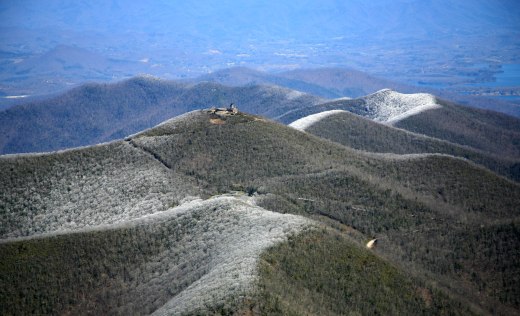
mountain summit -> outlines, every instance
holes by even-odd
[[[362,98],[365,102],[366,115],[365,116],[378,122],[382,122],[388,124],[394,124],[399,121],[427,110],[440,108],[441,106],[433,95],[423,93],[409,94],[402,94],[388,89],[384,89]]]

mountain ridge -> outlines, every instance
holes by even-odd
[[[113,85],[90,84],[71,91],[72,96],[42,103],[22,105],[0,113],[0,121],[7,123],[1,125],[5,136],[0,142],[6,152],[10,146],[22,148],[38,148],[49,151],[80,144],[105,142],[115,138],[121,139],[159,122],[154,122],[170,114],[176,115],[192,110],[202,104],[209,106],[225,103],[231,100],[237,102],[242,110],[263,114],[287,124],[296,119],[327,110],[343,109],[386,124],[390,124],[405,130],[450,142],[456,146],[428,141],[441,152],[468,158],[512,179],[519,179],[518,160],[520,150],[514,143],[520,141],[519,120],[495,113],[463,107],[449,103],[428,94],[403,94],[386,89],[357,99],[342,98],[328,101],[293,90],[274,86],[225,87],[212,82],[188,83],[166,81],[150,77],[140,77]],[[415,135],[399,136],[391,132],[402,141],[406,138],[419,142],[425,152],[432,152],[425,139]],[[367,124],[356,123],[358,127],[366,130]],[[358,143],[356,149],[367,149]],[[65,124],[56,124],[66,118]],[[417,152],[419,147],[415,147],[411,153]],[[373,125],[373,129],[380,130],[379,126]],[[76,98],[84,101],[75,103]],[[399,148],[408,147],[402,143]],[[51,108],[50,113],[43,113]],[[46,128],[50,123],[53,128]],[[443,121],[453,122],[448,124]]]
[[[5,153],[55,150],[65,148],[103,142],[124,137],[159,123],[168,118],[197,108],[226,105],[233,102],[239,103],[244,110],[274,116],[296,107],[318,103],[322,98],[301,94],[294,97],[290,90],[278,87],[256,86],[237,88],[226,87],[213,83],[190,84],[173,81],[159,80],[147,77],[139,77],[115,84],[89,84],[72,90],[61,96],[39,102],[16,106],[0,113],[0,129],[3,136],[0,140],[0,152]],[[266,106],[277,103],[278,107]]]
[[[310,114],[302,109],[311,109],[313,105],[325,102],[325,99],[274,86],[261,86],[227,87],[208,82],[198,83],[186,83],[141,77],[114,84],[91,84],[75,89],[64,95],[47,100],[20,105],[6,111],[0,112],[0,119],[4,137],[0,139],[1,153],[46,151],[79,146],[119,139],[143,129],[148,128],[170,117],[201,107],[207,107],[235,102],[245,111],[265,115],[288,124],[298,118],[294,114],[301,113],[300,117]],[[499,121],[485,123],[513,127],[516,120],[491,114]],[[361,101],[351,101],[342,98],[327,102],[355,104]],[[439,132],[432,134],[427,131],[418,131],[423,134],[443,138]],[[460,143],[460,136],[452,135],[450,141]],[[473,117],[478,111],[467,108]],[[471,145],[475,146],[479,140],[472,140]],[[468,128],[467,124],[458,122],[464,128]],[[443,104],[451,107],[451,103],[442,101]],[[366,114],[359,109],[356,113]],[[420,124],[430,124],[423,120]]]
[[[269,83],[283,86],[331,99],[345,97],[358,98],[387,88],[405,93],[429,93],[450,101],[472,107],[497,111],[516,117],[520,117],[520,107],[515,104],[498,100],[457,94],[452,92],[424,87],[419,87],[392,80],[377,77],[364,72],[353,69],[339,67],[299,69],[295,70],[275,73],[269,73],[242,67],[234,67],[215,71],[207,75],[201,76],[197,80],[208,80],[217,82],[227,85],[238,86],[259,83]]]
[[[501,113],[457,105],[435,97],[436,106],[402,119],[392,124],[396,127],[416,133],[421,134],[486,151],[492,153],[500,153],[512,158],[516,158],[520,156],[517,139],[520,135],[520,124],[518,119]],[[377,113],[372,110],[367,103],[367,98],[363,97],[356,99],[347,99],[332,101],[290,112],[278,118],[282,122],[289,124],[301,117],[325,111],[338,109],[345,110],[366,118],[377,119]],[[415,108],[416,102],[410,102],[408,107]],[[399,106],[391,104],[391,108],[399,108]],[[500,145],[495,144],[502,141],[506,141]],[[397,112],[401,115],[405,112]],[[412,93],[412,97],[417,96]]]
[[[517,209],[520,185],[464,160],[441,155],[401,156],[379,156],[346,147],[256,115],[223,113],[199,110],[116,142],[54,154],[1,157],[0,204],[3,231],[0,246],[2,279],[16,287],[0,286],[1,307],[9,311],[35,309],[49,313],[62,311],[121,312],[137,310],[147,313],[157,311],[173,298],[184,302],[188,313],[222,313],[239,310],[280,310],[269,297],[283,297],[278,290],[252,283],[243,288],[235,279],[246,279],[250,270],[237,270],[232,249],[213,247],[231,238],[227,231],[243,227],[252,240],[258,239],[251,231],[246,209],[297,215],[299,224],[312,220],[317,229],[297,232],[277,219],[271,224],[258,226],[269,228],[280,237],[272,247],[255,254],[254,274],[262,284],[272,284],[270,270],[276,277],[283,293],[309,293],[311,301],[319,302],[319,294],[314,287],[328,289],[328,279],[315,278],[300,286],[297,272],[312,268],[313,259],[343,265],[333,259],[336,253],[319,247],[319,240],[349,251],[354,266],[367,261],[376,262],[374,274],[402,280],[388,285],[393,293],[409,292],[413,299],[396,299],[384,306],[366,306],[354,299],[358,311],[379,310],[437,311],[445,307],[454,313],[465,311],[517,311],[516,282],[501,283],[519,269],[508,265],[516,260],[516,254],[501,247],[496,256],[475,257],[479,253],[466,250],[476,248],[486,251],[504,243],[515,242],[514,231],[519,219]],[[200,288],[197,280],[213,271],[207,262],[225,262],[235,262],[220,279],[235,280],[222,287],[215,285],[216,299],[207,300],[188,295],[186,301],[178,294],[187,289]],[[312,255],[299,254],[281,265],[261,266],[262,259],[274,263],[292,245],[302,250],[309,237],[317,242]],[[120,229],[81,231],[83,214],[94,224],[123,221]],[[417,286],[426,289],[437,302],[427,307],[416,291]],[[141,217],[150,219],[149,214],[156,214],[161,221],[146,221],[136,226],[124,226],[125,222]],[[279,274],[289,262],[301,266],[280,280]],[[375,236],[380,239],[378,248],[370,252],[362,245]],[[347,273],[332,276],[345,283],[346,289],[355,291]],[[40,232],[61,230],[70,227],[71,233],[54,236],[41,236]],[[482,268],[494,260],[501,262],[491,275]],[[378,300],[371,293],[367,282],[361,298]],[[37,283],[29,283],[35,271],[46,271]],[[487,240],[478,239],[478,230],[487,230]],[[24,302],[18,300],[20,291],[29,293]],[[37,238],[8,240],[23,235]],[[37,305],[43,295],[48,305]],[[222,225],[211,225],[217,217]],[[70,253],[71,262],[61,255]],[[392,265],[391,276],[384,271]],[[180,217],[166,219],[168,213]],[[283,305],[293,310],[297,305]],[[480,302],[473,308],[469,302]],[[336,272],[333,266],[324,269]]]

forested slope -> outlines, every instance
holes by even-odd
[[[314,135],[337,142],[345,146],[370,152],[404,154],[439,153],[446,154],[467,159],[483,166],[497,173],[516,181],[520,181],[520,157],[511,158],[491,153],[465,145],[461,145],[437,138],[431,137],[382,124],[373,121],[346,111],[327,116],[310,125],[305,131]]]
[[[270,86],[227,87],[214,83],[190,84],[144,77],[139,77],[113,84],[87,84],[46,100],[32,102],[14,107],[0,113],[0,154],[49,151],[67,148],[94,144],[122,138],[129,135],[154,126],[167,119],[199,108],[225,107],[234,102],[244,111],[274,117],[291,110],[320,102],[323,99],[280,87]]]
[[[442,314],[519,314],[518,241],[520,186],[466,160],[439,154],[400,155],[367,153],[341,145],[260,117],[239,113],[235,115],[195,111],[114,143],[51,154],[0,157],[3,172],[1,210],[11,218],[0,243],[0,297],[2,313],[63,313],[79,311],[113,314],[135,311],[139,313],[232,313],[275,314],[307,312],[345,314],[350,310],[363,314],[380,313]],[[73,226],[67,219],[79,220],[72,207],[77,204],[87,219],[101,213],[100,221]],[[46,199],[31,199],[34,194],[46,190],[56,195]],[[378,240],[375,248],[369,250],[363,245],[374,237]],[[91,179],[112,185],[89,186]],[[37,217],[47,219],[43,229],[40,221],[29,219]],[[70,202],[79,198],[101,203]],[[116,185],[129,179],[128,187]],[[150,166],[150,174],[138,167]]]

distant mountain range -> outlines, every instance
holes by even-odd
[[[430,93],[447,100],[473,107],[492,110],[508,114],[513,116],[520,117],[520,106],[516,104],[499,100],[465,95],[460,95],[447,91],[409,85],[390,80],[382,79],[360,71],[342,68],[327,68],[303,69],[277,73],[275,74],[252,70],[247,68],[238,67],[220,70],[198,78],[196,82],[205,81],[214,81],[225,85],[238,86],[257,84],[274,84],[301,91],[326,98],[336,98],[347,97],[354,98],[364,96],[385,89],[390,89],[405,93]]]
[[[338,98],[347,96],[353,98],[366,95],[384,88],[389,88],[401,91],[405,91],[417,89],[409,86],[388,80],[381,79],[367,74],[363,72],[350,69],[334,68],[325,68],[301,70],[296,70],[278,73],[269,73],[242,67],[236,67],[213,72],[213,73],[199,77],[195,82],[205,81],[209,81],[231,86],[237,86],[267,84],[283,86],[292,89],[327,98]]]
[[[155,127],[111,143],[53,153],[0,156],[0,313],[45,314],[222,314],[343,314],[345,310],[360,314],[516,314],[520,310],[518,261],[520,185],[467,160],[448,155],[458,151],[475,154],[475,150],[411,133],[348,113],[318,120],[303,132],[260,116],[222,111],[196,110],[164,122]],[[373,135],[359,135],[358,144],[364,150],[377,149],[376,141],[400,150],[400,154],[381,154],[353,149],[342,144],[341,130],[351,124],[372,126]],[[270,91],[273,96],[287,95],[287,91],[250,87],[251,91]],[[136,89],[149,81],[140,79],[124,83]],[[328,129],[333,141],[315,136]],[[480,112],[463,108],[459,111],[478,116]],[[442,154],[426,152],[435,145]]]
[[[144,73],[167,79],[193,78],[228,67],[241,66],[270,71],[277,74],[286,70],[301,69],[285,76],[330,90],[324,93],[331,97],[330,92],[343,96],[358,97],[387,87],[402,92],[428,92],[458,103],[498,110],[518,116],[518,108],[511,103],[479,97],[463,97],[430,91],[413,91],[386,84],[373,88],[340,87],[328,87],[334,77],[317,80],[318,71],[313,74],[314,82],[305,77],[306,69],[314,67],[348,67],[391,80],[428,88],[435,87],[453,92],[459,91],[470,94],[518,96],[518,79],[515,71],[508,72],[509,66],[518,67],[518,56],[520,12],[516,2],[509,0],[463,0],[456,2],[441,0],[351,1],[328,0],[317,3],[301,0],[288,3],[244,2],[203,0],[191,5],[159,0],[148,3],[129,3],[119,0],[70,3],[64,0],[36,1],[0,2],[0,96],[36,98],[53,93],[59,93],[87,82],[116,82]],[[500,78],[504,71],[513,78],[492,89],[486,89]],[[0,98],[0,110],[19,102],[11,98]],[[370,87],[371,83],[364,81],[364,86]]]
[[[364,93],[389,82],[373,80],[362,73],[333,70],[294,71],[275,76],[246,69],[232,69],[191,83],[160,80],[149,77],[140,77],[114,84],[91,84],[76,88],[63,95],[37,102],[28,103],[0,112],[0,153],[11,153],[49,151],[93,144],[119,139],[157,124],[166,119],[195,109],[226,106],[234,102],[241,110],[266,116],[287,124],[312,114],[333,110],[344,110],[374,121],[370,124],[349,120],[349,125],[330,131],[338,135],[319,134],[335,141],[364,150],[400,153],[433,152],[444,153],[469,159],[511,179],[520,180],[520,127],[519,119],[494,112],[455,105],[426,93],[404,94],[386,89],[355,99],[341,98],[332,100],[274,85],[276,83],[310,92],[322,89],[321,95],[336,95],[348,87],[353,90],[367,82],[373,83],[358,93]],[[387,146],[375,150],[371,143],[391,142],[388,135],[395,135],[402,140],[411,138],[422,144],[418,147],[406,147],[405,151]],[[374,139],[365,136],[354,146],[350,139],[351,132],[359,134],[357,127],[366,129],[368,125],[373,126],[372,130],[382,130]],[[213,80],[229,84],[242,84],[230,87],[204,80]],[[318,81],[322,86],[311,85],[311,80]],[[387,130],[389,124],[400,129]]]
[[[195,109],[226,106],[234,102],[243,110],[271,117],[275,117],[299,108],[322,102],[321,98],[274,86],[227,87],[213,83],[191,84],[160,80],[148,77],[140,77],[115,84],[89,84],[71,90],[63,95],[14,107],[0,113],[0,153],[47,151],[99,143],[121,138],[157,124],[169,118]]]
[[[0,82],[0,111],[13,106],[46,99],[59,95],[72,87],[78,87],[80,83],[94,80],[98,82],[111,82],[132,77],[132,73],[153,73],[161,77],[168,75],[153,71],[154,64],[145,59],[140,61],[109,58],[85,49],[62,45],[44,54],[12,64],[0,65],[4,76],[4,90]],[[228,86],[265,85],[275,85],[330,99],[344,97],[357,98],[387,88],[406,93],[416,93],[427,92],[451,101],[473,107],[488,109],[520,117],[520,105],[492,98],[456,94],[447,90],[441,90],[404,84],[395,81],[379,78],[360,71],[344,68],[328,68],[302,69],[275,73],[260,71],[243,67],[235,67],[216,71],[196,78],[186,79],[186,82],[197,83],[210,81]]]

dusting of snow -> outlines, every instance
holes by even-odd
[[[75,231],[79,229],[97,226],[102,223],[113,224],[140,217],[144,215],[164,211],[195,191],[182,175],[173,174],[149,154],[133,147],[127,142],[118,142],[110,145],[96,146],[83,151],[87,155],[81,159],[72,159],[71,150],[60,152],[60,159],[52,159],[53,155],[27,155],[16,157],[0,157],[0,163],[18,159],[29,170],[34,170],[34,176],[26,178],[25,182],[9,187],[0,185],[5,194],[9,194],[10,199],[0,199],[0,208],[11,210],[0,219],[0,239],[9,239],[25,236],[36,236],[50,233]],[[31,208],[24,207],[25,204],[31,205]]]
[[[409,160],[422,159],[432,157],[446,157],[468,161],[470,161],[465,158],[459,157],[447,154],[439,153],[421,153],[405,154],[387,153],[365,152],[366,155],[371,157],[389,160]]]
[[[304,131],[312,125],[325,118],[334,114],[346,112],[347,111],[341,110],[329,110],[331,111],[326,111],[310,115],[299,119],[289,124],[289,126],[298,130]]]
[[[289,100],[292,100],[302,96],[304,95],[304,93],[296,90],[289,90],[291,91],[286,94],[286,98]]]
[[[167,247],[144,267],[140,270],[140,274],[153,273],[155,277],[150,279],[145,286],[176,288],[185,282],[189,283],[163,305],[153,315],[207,314],[208,310],[231,301],[237,301],[253,293],[258,274],[257,268],[260,254],[268,248],[287,239],[290,235],[315,226],[313,221],[301,216],[268,211],[256,205],[254,197],[250,197],[242,193],[222,195],[205,200],[195,197],[186,197],[183,204],[167,210],[112,224],[103,224],[67,232],[61,231],[46,234],[37,238],[70,233],[112,230],[123,228],[140,227],[146,226],[148,230],[159,229],[164,226],[177,227],[178,235],[165,237],[172,239],[166,243],[174,246]],[[32,236],[0,241],[2,243],[18,240],[36,238]]]
[[[393,124],[408,117],[418,114],[424,111],[441,107],[436,101],[435,97],[433,95],[424,93],[408,94],[403,94],[388,89],[384,89],[363,98],[365,102],[365,109],[368,113],[368,117],[378,122],[389,124]]]
[[[240,198],[229,196],[220,196],[206,201],[200,201],[199,210],[203,210],[201,220],[209,223],[210,230],[204,231],[205,226],[200,225],[201,232],[194,232],[199,238],[207,239],[212,248],[212,255],[207,267],[207,272],[200,278],[174,297],[162,307],[153,313],[153,315],[204,314],[203,310],[209,306],[219,306],[227,301],[243,297],[251,293],[257,276],[257,265],[260,254],[269,247],[277,243],[285,241],[288,235],[298,232],[313,224],[310,220],[300,216],[273,212],[264,209],[254,205],[253,198]]]

